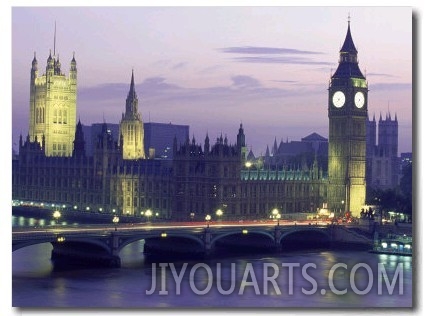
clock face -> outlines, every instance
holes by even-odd
[[[341,108],[345,103],[345,95],[342,91],[338,91],[334,93],[332,100],[334,106],[338,108]]]
[[[365,102],[365,97],[363,93],[359,91],[355,94],[354,101],[357,108],[362,108],[364,106]]]

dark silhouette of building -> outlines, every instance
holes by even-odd
[[[189,137],[189,125],[180,125],[169,123],[161,123],[149,122],[144,124],[145,146],[145,151],[149,158],[172,159],[173,157],[173,152],[172,150],[175,137],[179,144],[184,144]]]
[[[368,130],[367,135],[367,142],[366,177],[367,185],[375,189],[389,189],[394,188],[399,185],[400,177],[400,160],[398,156],[398,124],[397,115],[393,120],[389,112],[384,120],[381,115],[378,122],[378,144],[376,140],[377,130],[377,123],[374,116],[372,120],[367,119],[366,124]]]

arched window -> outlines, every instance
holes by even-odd
[[[56,109],[54,110],[53,123],[57,123],[58,121],[58,110]]]

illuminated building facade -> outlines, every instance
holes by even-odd
[[[231,145],[226,137],[220,136],[212,146],[207,135],[203,146],[196,143],[194,138],[178,148],[174,145],[173,174],[173,203],[174,217],[181,220],[193,218],[203,221],[207,213],[215,219],[217,210],[222,210],[223,218],[234,219],[268,219],[274,208],[278,209],[284,218],[290,217],[297,213],[314,212],[326,201],[327,193],[327,174],[318,167],[317,159],[312,166],[306,170],[282,167],[271,167],[248,161],[245,156],[246,150],[244,129],[241,123],[236,143]]]
[[[75,134],[76,122],[77,71],[76,62],[74,55],[70,63],[69,76],[67,77],[62,73],[60,60],[54,49],[54,57],[50,52],[47,62],[46,71],[44,75],[39,75],[38,62],[35,54],[32,62],[30,84],[30,100],[29,133],[30,139],[39,143],[44,149],[46,156],[72,156],[73,142]]]
[[[66,103],[48,103],[55,99],[55,89],[48,93],[46,88],[40,88],[30,96],[31,109],[30,132],[26,139],[20,139],[19,154],[13,161],[13,198],[17,199],[66,204],[84,210],[139,215],[150,209],[161,218],[188,219],[203,220],[208,213],[216,218],[215,212],[221,208],[224,218],[238,219],[255,218],[269,218],[273,209],[278,209],[284,219],[298,213],[315,212],[327,204],[330,210],[350,210],[356,217],[365,203],[366,186],[367,140],[368,85],[359,68],[356,49],[352,39],[349,24],[345,41],[341,49],[338,68],[331,78],[328,94],[329,141],[315,133],[301,140],[297,153],[305,153],[304,159],[292,160],[287,153],[297,145],[288,141],[279,147],[275,144],[272,158],[250,160],[243,125],[240,124],[235,143],[230,143],[226,136],[220,136],[211,144],[208,134],[202,145],[196,143],[195,138],[190,141],[188,132],[184,142],[179,143],[176,137],[173,141],[170,159],[157,158],[145,151],[143,122],[139,113],[133,73],[123,116],[116,137],[106,123],[102,124],[100,131],[95,139],[91,138],[92,152],[88,153],[83,126],[80,122],[72,128],[73,136],[63,152],[53,151],[53,141],[60,142],[48,127],[71,124],[72,112],[61,116],[67,118],[66,122],[57,120],[47,114],[46,108]],[[381,127],[390,134],[379,149],[397,156],[397,130],[390,122],[388,127]],[[48,60],[47,72],[53,70],[44,80],[50,82],[47,78],[65,80],[56,69],[54,58]],[[37,61],[33,60],[31,76],[32,90],[38,81]],[[76,64],[73,57],[68,83],[76,79]],[[40,117],[51,117],[51,125]],[[43,95],[53,96],[40,103]],[[70,92],[64,83],[64,93]],[[65,101],[75,100],[68,95]]]
[[[328,208],[333,209],[343,209],[348,210],[355,216],[359,216],[361,209],[365,205],[366,191],[365,173],[366,169],[366,123],[368,108],[368,88],[366,79],[360,70],[358,64],[358,52],[353,42],[351,34],[349,21],[346,38],[340,51],[339,66],[331,78],[329,88],[328,110],[329,122],[329,142],[328,165],[329,178],[328,195]]]

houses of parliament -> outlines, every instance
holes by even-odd
[[[149,209],[161,219],[189,220],[203,220],[208,213],[215,217],[215,211],[221,209],[225,219],[237,219],[268,218],[274,209],[278,209],[284,219],[297,213],[314,212],[323,207],[335,211],[349,211],[357,217],[366,203],[366,187],[369,183],[384,188],[398,184],[398,120],[388,114],[385,120],[380,116],[378,131],[378,144],[376,144],[376,121],[368,119],[368,88],[366,79],[359,68],[356,48],[352,38],[349,22],[337,69],[330,79],[328,91],[329,140],[316,134],[297,142],[276,143],[271,154],[256,159],[248,150],[243,124],[239,124],[236,139],[231,140],[222,135],[211,141],[207,135],[201,144],[195,138],[171,139],[172,159],[157,158],[145,150],[144,123],[139,112],[138,97],[134,82],[134,70],[131,75],[130,85],[117,135],[104,123],[92,146],[91,154],[86,149],[87,136],[81,122],[76,120],[78,68],[74,53],[70,62],[68,77],[62,72],[60,60],[56,54],[49,54],[44,75],[40,75],[36,55],[32,62],[30,74],[30,99],[29,134],[19,140],[19,153],[12,161],[12,199],[62,204],[81,210],[139,216]],[[288,152],[288,148],[302,148],[295,152]]]

